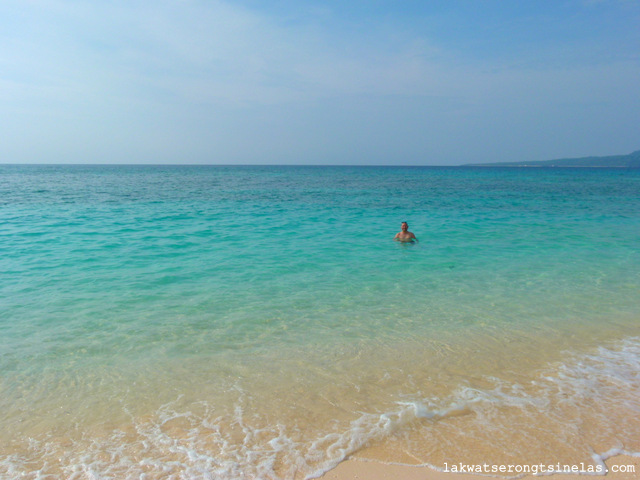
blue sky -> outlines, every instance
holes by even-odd
[[[633,0],[340,1],[94,0],[3,0],[0,4],[0,163],[342,164],[449,165],[479,162],[529,160],[628,153],[640,148],[640,2]]]

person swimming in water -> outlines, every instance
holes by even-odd
[[[418,242],[418,240],[414,234],[408,230],[408,222],[402,222],[401,227],[401,231],[395,235],[394,240],[406,243]]]

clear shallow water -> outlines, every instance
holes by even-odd
[[[638,452],[640,399],[640,267],[640,170],[272,167],[0,166],[0,432],[0,476],[60,474],[69,478],[201,478],[204,472],[216,478],[302,478],[327,469],[349,454],[439,466],[446,461],[526,461],[560,459],[575,463],[615,447]],[[391,240],[405,219],[421,243],[407,246]]]

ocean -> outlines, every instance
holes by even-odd
[[[640,452],[640,169],[262,166],[72,166],[0,165],[0,478],[294,480],[317,477],[348,457],[438,467],[459,462],[498,464],[597,464],[611,454]],[[411,245],[392,241],[404,220],[420,241]]]

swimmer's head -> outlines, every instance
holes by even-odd
[[[406,222],[402,222],[401,227],[402,231],[407,231],[408,229],[408,223]]]

